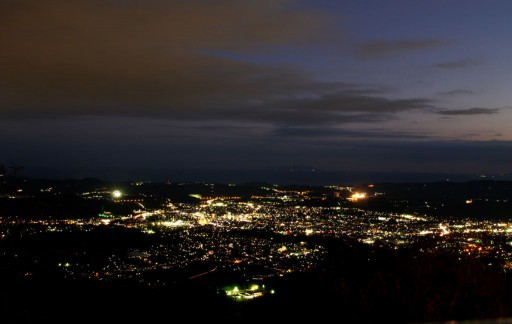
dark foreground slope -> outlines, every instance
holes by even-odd
[[[30,277],[5,262],[1,266],[0,323],[67,323],[116,322],[135,323],[155,321],[173,322],[179,319],[194,320],[259,320],[264,321],[287,320],[326,320],[334,318],[342,322],[390,322],[398,323],[458,320],[493,319],[512,317],[512,277],[498,264],[492,264],[489,259],[463,257],[442,252],[436,252],[434,239],[423,241],[405,249],[396,249],[378,245],[364,245],[344,239],[329,240],[321,239],[330,253],[321,268],[268,280],[267,284],[275,289],[275,294],[245,302],[236,302],[227,298],[219,286],[238,274],[221,270],[196,280],[188,280],[187,269],[159,273],[163,282],[169,283],[155,287],[128,281],[105,282],[92,280],[69,280],[57,271],[33,268]]]

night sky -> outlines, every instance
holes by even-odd
[[[185,169],[246,170],[306,166],[320,170],[339,171],[512,173],[512,19],[512,1],[506,0],[372,0],[294,0],[184,0],[180,1],[126,0],[1,0],[0,9],[0,162],[22,164],[26,175],[49,176],[61,169],[61,176],[78,177],[137,178],[156,170]]]

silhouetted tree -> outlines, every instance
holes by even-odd
[[[18,180],[18,175],[20,171],[24,169],[24,166],[11,162],[10,162],[7,168],[4,163],[0,164],[0,193],[5,194],[10,194],[15,193]]]

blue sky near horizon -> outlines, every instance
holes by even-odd
[[[77,174],[100,167],[118,177],[132,169],[227,169],[246,170],[305,165],[329,171],[488,173],[508,173],[512,171],[512,90],[512,44],[510,40],[512,24],[508,16],[512,9],[512,2],[504,0],[361,1],[253,0],[184,1],[56,0],[11,0],[0,3],[0,150],[0,162],[13,162],[38,169],[61,167]]]

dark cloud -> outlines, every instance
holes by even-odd
[[[439,111],[436,113],[443,115],[488,115],[497,113],[501,110],[498,108],[480,108],[476,107],[474,108],[465,109],[447,110]]]
[[[311,109],[315,111],[322,110],[327,111],[350,112],[385,113],[393,113],[415,109],[424,109],[432,107],[431,100],[422,98],[404,99],[390,99],[383,97],[372,96],[354,95],[343,92],[336,92],[338,93],[324,95],[317,98],[298,100],[290,100],[284,102],[286,105],[295,109],[299,108],[303,108]]]
[[[435,49],[445,45],[448,42],[438,39],[426,39],[424,40],[405,40],[383,41],[377,41],[360,44],[356,53],[357,57],[365,59],[381,59],[403,54],[406,53]]]
[[[260,114],[258,117],[275,121],[282,124],[295,125],[330,124],[334,124],[354,122],[378,122],[391,120],[396,118],[395,114],[400,112],[419,109],[428,109],[432,108],[430,100],[420,98],[410,99],[390,99],[383,97],[356,95],[341,91],[339,92],[314,97],[293,99],[285,99],[273,103],[266,109],[259,110]]]
[[[444,92],[440,92],[439,95],[448,96],[465,95],[471,94],[469,95],[471,95],[475,93],[474,91],[470,90],[458,89],[453,90]]]
[[[259,100],[311,91],[323,91],[340,85],[316,83],[308,75],[289,67],[251,64],[214,56],[214,50],[235,52],[254,51],[267,52],[278,46],[306,46],[325,43],[332,20],[328,13],[306,11],[296,8],[293,1],[250,0],[242,2],[233,0],[209,1],[149,1],[50,0],[44,1],[1,1],[0,38],[0,113],[4,116],[37,114],[150,115],[166,115],[170,117],[182,114],[215,113],[216,107],[233,107]]]
[[[131,1],[127,2],[90,0],[51,0],[43,3],[34,0],[1,2],[0,7],[4,19],[0,20],[0,71],[0,115],[4,117],[49,116],[136,116],[185,120],[230,120],[250,122],[254,121],[290,125],[308,125],[359,122],[381,122],[396,118],[394,114],[407,110],[429,108],[430,101],[422,98],[390,99],[381,96],[390,88],[349,83],[316,81],[310,75],[290,66],[254,64],[214,55],[216,50],[236,52],[253,51],[272,51],[273,46],[302,46],[328,42],[325,35],[333,28],[331,16],[325,12],[300,10],[294,7],[294,1],[238,1],[232,0],[212,1]],[[363,48],[373,48],[378,55],[437,47],[443,42],[437,40],[368,43]]]
[[[486,137],[493,138],[491,137],[499,138],[503,136],[503,134],[498,132],[490,131],[486,132],[476,133],[466,133],[461,135],[461,138],[468,139],[470,139],[477,138],[475,139],[482,138],[482,135],[485,135]]]
[[[349,139],[381,139],[385,140],[394,139],[398,139],[402,140],[409,139],[427,139],[432,137],[432,134],[421,132],[401,132],[385,130],[352,130],[333,128],[316,128],[294,127],[283,127],[275,130],[274,134],[278,136],[290,137],[315,138]]]
[[[457,69],[466,68],[478,65],[479,64],[476,60],[470,59],[462,59],[460,60],[439,63],[434,66],[441,68],[448,69]]]
[[[394,90],[392,87],[386,86],[360,87],[358,88],[355,84],[353,88],[353,89],[347,91],[348,93],[356,95],[382,95],[390,92]]]
[[[0,10],[4,19],[0,19],[0,71],[0,117],[101,116],[133,116],[179,120],[260,122],[291,126],[318,125],[348,123],[376,123],[395,119],[398,112],[433,108],[430,100],[419,98],[389,99],[383,95],[391,89],[384,86],[337,82],[318,82],[310,75],[292,66],[255,64],[216,55],[216,51],[243,53],[247,51],[271,52],[275,46],[306,47],[310,45],[332,44],[333,17],[326,12],[300,10],[293,1],[254,0],[241,2],[233,0],[211,1],[145,1],[51,0],[45,2],[24,0],[1,2]],[[438,40],[405,41],[365,43],[360,49],[363,56],[377,57],[441,46],[445,42]]]

